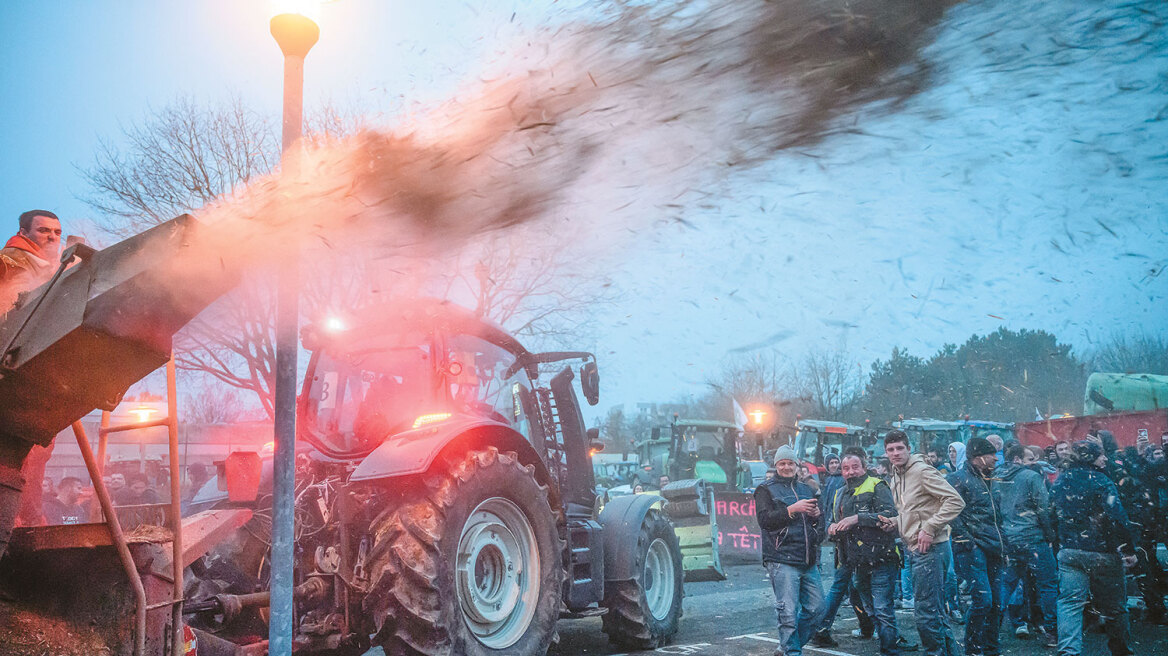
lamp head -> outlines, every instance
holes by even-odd
[[[292,56],[305,57],[318,40],[320,31],[318,25],[311,19],[301,14],[295,13],[284,13],[273,16],[270,22],[270,30],[285,57]]]

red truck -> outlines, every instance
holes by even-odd
[[[1086,389],[1083,415],[1056,417],[1038,421],[1015,424],[1015,436],[1023,443],[1045,447],[1061,440],[1073,441],[1083,439],[1091,429],[1103,429],[1111,431],[1120,447],[1135,446],[1142,437],[1157,445],[1162,435],[1168,434],[1168,377],[1148,374],[1122,374],[1096,373],[1089,377]]]

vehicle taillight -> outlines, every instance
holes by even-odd
[[[450,418],[452,414],[448,412],[444,413],[436,413],[420,415],[414,421],[412,428],[416,429],[427,425],[440,422]]]

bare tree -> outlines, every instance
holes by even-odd
[[[197,424],[220,424],[231,423],[237,420],[243,412],[243,405],[235,392],[210,389],[205,387],[197,393],[187,398],[182,415],[185,422]]]
[[[1168,339],[1162,336],[1144,332],[1132,335],[1116,334],[1108,342],[1101,345],[1090,357],[1092,367],[1095,371],[1117,373],[1148,373],[1168,376]]]
[[[800,396],[809,400],[811,412],[818,418],[833,420],[842,420],[847,412],[852,410],[863,389],[864,378],[862,367],[842,347],[835,350],[819,350],[808,353],[793,372],[793,379]]]
[[[234,99],[220,107],[203,107],[188,99],[179,99],[173,104],[153,113],[146,122],[122,128],[121,147],[109,140],[102,139],[93,165],[80,171],[93,192],[81,199],[98,211],[103,227],[116,236],[125,237],[200,207],[256,177],[269,173],[279,160],[279,140],[271,122]]]
[[[591,319],[597,308],[613,303],[618,297],[607,276],[596,272],[572,272],[562,260],[565,253],[570,253],[571,235],[552,235],[530,229],[516,229],[503,233],[498,233],[463,250],[451,265],[436,274],[445,281],[442,297],[469,304],[477,315],[501,325],[517,336],[563,347],[577,346],[590,332]]]

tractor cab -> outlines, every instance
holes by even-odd
[[[722,488],[735,486],[737,471],[737,440],[740,429],[737,425],[727,422],[713,420],[675,419],[672,425],[670,469],[669,475],[672,480],[687,479],[701,479]]]
[[[924,453],[932,446],[938,446],[942,449],[946,449],[953,442],[966,443],[970,436],[971,427],[969,422],[914,418],[894,422],[894,426],[904,431],[909,438],[910,448],[913,453]]]
[[[864,428],[839,422],[812,420],[800,420],[797,425],[794,448],[799,460],[818,467],[823,466],[826,456],[830,454],[842,455],[844,449],[853,446],[861,446],[867,450],[875,444],[875,438],[870,431]]]
[[[387,319],[384,313],[350,319],[335,319],[305,331],[304,343],[313,350],[300,400],[302,436],[325,454],[336,457],[350,457],[369,453],[389,437],[455,419],[482,419],[509,426],[530,439],[531,430],[522,397],[533,389],[529,368],[519,362],[530,355],[511,336],[462,310],[435,304],[412,307]]]

